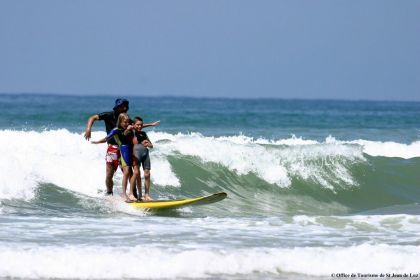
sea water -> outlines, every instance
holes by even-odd
[[[156,199],[171,199],[199,196],[222,191],[228,194],[227,199],[211,205],[156,212],[136,209],[120,200],[122,174],[119,170],[114,178],[114,197],[104,197],[105,153],[106,145],[93,145],[83,138],[88,116],[112,109],[116,97],[94,96],[14,95],[2,94],[0,98],[0,243],[0,278],[65,279],[284,279],[387,277],[409,275],[419,278],[420,265],[420,103],[414,102],[254,99],[218,99],[159,97],[130,97],[130,116],[142,116],[146,122],[161,120],[161,126],[145,129],[155,147],[151,150],[152,178],[151,196]],[[92,140],[105,137],[104,124],[98,120],[93,127]]]

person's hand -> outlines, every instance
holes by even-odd
[[[132,130],[134,128],[133,125],[128,125],[127,130]]]
[[[141,144],[145,147],[147,147],[145,148],[149,147],[150,143],[148,140],[143,140]]]
[[[89,141],[91,137],[91,130],[90,129],[86,129],[84,134],[84,138]]]
[[[150,124],[153,126],[158,126],[160,124],[160,120],[157,121],[153,122]]]

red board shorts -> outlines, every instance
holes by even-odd
[[[119,162],[120,154],[120,153],[118,145],[116,145],[108,144],[106,155],[105,160],[106,158],[106,163],[112,165],[114,169],[117,169],[119,165],[120,161]]]

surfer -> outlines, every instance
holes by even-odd
[[[145,191],[142,200],[147,201],[152,200],[150,193],[150,174],[151,166],[149,152],[149,148],[153,148],[153,145],[146,133],[142,129],[144,126],[142,117],[135,116],[133,126],[134,126],[133,149],[133,175],[130,180],[130,184],[133,188],[137,184],[138,193],[140,199],[142,192],[142,186],[141,181],[140,166],[142,165],[144,173],[144,181]]]
[[[134,185],[130,186],[130,191],[128,197],[126,192],[127,188],[127,183],[129,179],[132,163],[132,142],[133,136],[132,127],[129,123],[129,116],[125,113],[121,113],[118,117],[117,121],[116,128],[112,129],[110,133],[104,138],[100,140],[96,141],[92,141],[92,144],[98,144],[108,142],[112,138],[117,144],[119,148],[120,154],[120,159],[121,167],[123,172],[122,187],[122,197],[127,201],[133,201],[137,200],[134,196],[133,191]]]
[[[119,98],[115,100],[115,105],[112,111],[109,111],[98,114],[93,115],[89,117],[84,135],[86,140],[90,140],[91,136],[91,130],[94,122],[100,120],[104,121],[107,134],[108,134],[116,127],[117,121],[119,114],[123,113],[127,113],[129,109],[129,102],[127,99]],[[105,158],[106,160],[106,176],[105,183],[108,196],[113,194],[113,176],[119,165],[120,152],[117,144],[112,136],[107,142],[108,144]],[[161,121],[155,121],[155,122],[144,124],[143,127],[147,127],[159,125]]]

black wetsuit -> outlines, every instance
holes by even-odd
[[[146,133],[143,131],[137,132],[139,131],[135,131],[135,134],[134,134],[137,139],[137,144],[134,145],[134,155],[138,165],[143,165],[143,169],[151,169],[151,165],[150,161],[149,150],[141,144],[144,140],[148,140],[150,143],[150,141]]]
[[[137,139],[137,141],[140,145],[144,140],[148,140],[150,141],[146,133],[147,132],[142,131],[138,132],[139,131],[135,131],[135,136]]]
[[[108,135],[116,126],[116,125],[118,117],[119,114],[115,111],[108,111],[110,112],[105,112],[98,114],[99,118],[99,120],[103,120],[105,124],[106,132]],[[117,145],[117,144],[114,138],[110,138],[107,142],[108,144]]]

